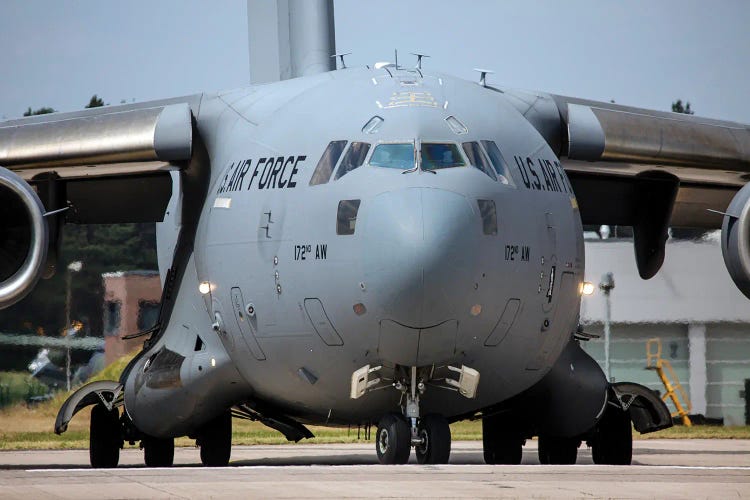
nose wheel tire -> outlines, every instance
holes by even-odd
[[[379,423],[376,436],[376,448],[378,459],[381,464],[404,464],[408,462],[411,449],[411,435],[410,428],[402,415],[393,413],[389,413],[382,418]]]
[[[415,447],[415,452],[419,464],[446,464],[449,460],[451,448],[451,436],[449,424],[443,416],[435,414],[428,414],[420,419],[418,430],[418,436],[422,442]]]
[[[229,462],[231,454],[232,423],[231,418],[231,413],[227,411],[216,417],[204,425],[198,434],[198,444],[200,447],[200,455],[203,466],[216,467],[227,466]]]
[[[103,404],[97,404],[92,409],[90,423],[90,442],[89,453],[91,466],[95,468],[112,468],[117,467],[119,460],[119,453],[123,443],[121,432],[121,425],[119,421],[119,411],[116,409],[108,410]]]
[[[142,444],[144,451],[144,461],[147,467],[172,467],[174,460],[174,438],[158,438],[150,436],[144,436],[142,440]]]
[[[624,465],[630,465],[632,461],[632,430],[630,418],[627,412],[618,409],[608,408],[598,425],[595,437],[592,444],[592,457],[595,464]]]

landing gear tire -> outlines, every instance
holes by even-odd
[[[377,431],[376,440],[376,448],[378,459],[381,464],[407,464],[411,449],[411,432],[409,426],[402,415],[393,413],[389,413],[380,420]]]
[[[146,466],[151,467],[171,467],[174,462],[174,438],[158,438],[150,436],[144,436],[142,440],[142,444],[144,451],[144,461]]]
[[[109,410],[102,404],[97,404],[92,409],[90,423],[90,434],[89,453],[91,466],[95,468],[112,468],[117,467],[119,460],[119,453],[123,442],[121,432],[121,425],[119,421],[119,412],[116,408]]]
[[[418,436],[422,440],[422,444],[416,446],[415,451],[418,463],[423,464],[446,464],[449,460],[451,448],[451,436],[449,424],[443,416],[436,414],[428,414],[420,419],[418,430]]]
[[[522,457],[522,450],[525,439],[524,436],[514,429],[514,423],[508,419],[501,416],[491,416],[482,419],[483,450],[485,463],[493,465],[497,464],[516,465],[521,463]]]
[[[228,465],[231,455],[231,448],[232,428],[231,413],[227,411],[216,417],[203,426],[199,433],[198,444],[200,447],[200,454],[202,465],[210,467],[222,467]]]
[[[538,451],[540,464],[572,465],[576,463],[578,446],[580,445],[580,441],[575,438],[565,438],[550,436],[539,436]]]
[[[609,407],[597,426],[596,434],[592,444],[592,457],[595,464],[622,465],[630,465],[632,461],[632,430],[630,418],[627,412]]]

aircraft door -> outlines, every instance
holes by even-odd
[[[255,311],[255,305],[250,302],[245,302],[241,291],[239,287],[233,287],[231,290],[231,301],[234,314],[242,340],[247,349],[253,356],[256,360],[265,360],[266,357],[259,344],[255,336],[255,332],[257,329]]]

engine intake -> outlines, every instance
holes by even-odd
[[[34,189],[20,177],[5,168],[0,167],[0,206],[2,210],[0,217],[0,309],[6,308],[24,298],[33,288],[41,276],[45,268],[48,245],[48,225],[44,215],[45,209]]]
[[[750,299],[750,184],[747,184],[736,194],[729,205],[723,220],[721,238],[723,258],[728,271],[739,290]]]

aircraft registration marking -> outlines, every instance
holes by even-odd
[[[520,260],[518,261],[528,262],[530,259],[530,247],[526,245],[511,244],[505,246],[505,261],[513,261]]]
[[[315,251],[313,256],[313,244],[298,244],[294,246],[294,261],[319,260],[327,260],[327,244],[323,243],[320,243],[315,245],[314,249]]]

